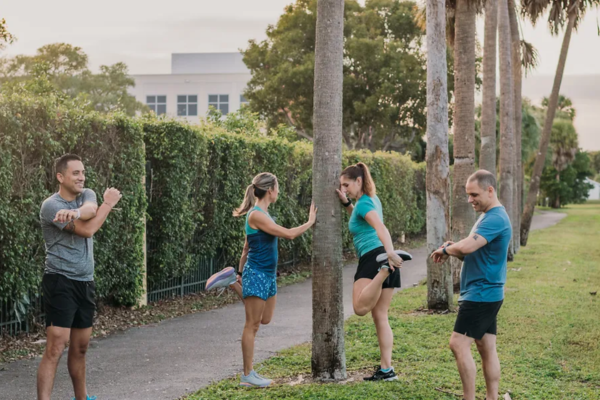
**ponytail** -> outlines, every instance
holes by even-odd
[[[238,217],[244,215],[253,208],[258,198],[261,199],[266,195],[269,189],[273,189],[277,184],[277,180],[276,175],[267,172],[261,173],[254,177],[251,184],[246,188],[244,199],[241,205],[233,211],[233,216]]]
[[[362,192],[370,197],[376,195],[376,187],[371,175],[369,169],[366,164],[359,162],[357,164],[349,166],[342,171],[341,176],[345,176],[350,179],[355,180],[360,177],[362,180]]]
[[[363,174],[363,180],[362,191],[370,197],[374,196],[376,193],[376,187],[369,170],[368,166],[361,162],[359,162],[355,165],[362,170]]]
[[[254,185],[250,184],[246,189],[244,199],[241,205],[233,212],[233,217],[237,217],[245,215],[249,210],[253,208],[256,200],[254,193]]]

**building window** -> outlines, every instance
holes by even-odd
[[[177,95],[177,116],[198,116],[198,102],[197,95]]]
[[[246,99],[244,95],[240,95],[240,107],[244,106],[248,104],[248,100]]]
[[[213,107],[216,109],[221,111],[222,115],[224,115],[228,114],[229,110],[229,95],[220,94],[218,95],[209,95],[208,97],[209,107]]]
[[[152,96],[147,96],[147,100],[146,103],[149,108],[157,115],[161,115],[166,114],[166,95],[154,95]]]

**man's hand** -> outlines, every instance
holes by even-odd
[[[449,257],[449,256],[443,253],[444,246],[441,246],[441,247],[434,251],[431,255],[431,257],[435,263],[442,263],[446,261]]]
[[[122,195],[118,189],[114,188],[108,188],[104,193],[103,197],[104,199],[104,203],[112,208],[118,203],[122,196]]]
[[[444,244],[439,247],[439,249],[441,249],[450,245],[454,244],[454,242],[452,241],[446,241]]]
[[[64,210],[59,210],[56,214],[54,219],[53,222],[66,223],[75,220],[79,217],[80,213],[78,209],[62,209]]]

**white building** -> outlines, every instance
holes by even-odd
[[[135,81],[135,87],[130,89],[130,93],[139,101],[147,105],[159,115],[165,115],[187,119],[191,123],[197,123],[201,117],[205,117],[210,106],[220,110],[224,114],[237,111],[246,100],[242,94],[251,75],[242,60],[242,55],[238,53],[187,53],[183,54],[172,54],[171,69],[171,74],[141,75],[132,75]]]
[[[588,200],[600,200],[600,183],[587,178],[586,178],[585,182],[591,184],[594,186],[588,193]]]

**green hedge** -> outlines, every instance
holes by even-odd
[[[124,195],[119,205],[122,211],[114,211],[95,237],[96,282],[99,295],[120,304],[134,304],[141,290],[143,257],[143,219],[146,203],[142,181],[144,173],[143,133],[141,124],[121,114],[108,116],[86,111],[76,105],[52,95],[36,96],[25,94],[0,94],[0,300],[22,301],[29,293],[37,293],[44,265],[45,252],[39,219],[40,206],[44,199],[57,191],[58,186],[53,171],[54,159],[65,153],[75,153],[82,156],[86,169],[86,186],[94,190],[101,204],[105,187],[114,186],[121,190]]]
[[[39,208],[44,199],[58,189],[52,169],[55,158],[67,152],[77,153],[83,157],[87,172],[86,186],[96,191],[100,203],[105,187],[112,186],[119,188],[123,195],[118,211],[113,212],[95,238],[96,278],[99,296],[118,304],[134,305],[141,291],[143,255],[143,217],[147,205],[148,277],[151,284],[183,273],[195,266],[199,258],[223,255],[228,263],[237,264],[244,240],[244,218],[233,218],[232,211],[241,203],[246,187],[257,172],[268,171],[277,175],[280,183],[280,198],[271,211],[279,224],[288,227],[300,225],[307,220],[312,188],[312,144],[304,142],[289,142],[285,137],[285,129],[264,135],[258,127],[246,129],[248,122],[241,119],[234,124],[219,122],[218,117],[197,128],[175,121],[150,118],[132,119],[120,114],[106,115],[88,112],[74,104],[51,95],[4,94],[0,99],[0,300],[20,300],[28,293],[37,292],[42,275],[45,253],[39,221]],[[344,166],[362,160],[371,167],[384,208],[386,224],[393,236],[423,231],[425,219],[425,198],[424,165],[416,165],[408,157],[395,154],[351,151],[344,153]],[[304,235],[292,241],[281,240],[280,260],[309,257],[311,248],[311,235]],[[351,239],[344,224],[344,247],[352,248]],[[141,182],[146,174],[146,188]]]
[[[210,122],[196,128],[175,121],[145,120],[144,129],[146,136],[146,156],[150,167],[147,179],[149,183],[148,234],[149,240],[148,267],[149,281],[154,282],[180,274],[193,266],[198,256],[212,256],[224,254],[226,262],[236,266],[244,241],[244,218],[234,218],[231,213],[242,201],[245,189],[257,173],[265,171],[272,172],[280,179],[280,198],[272,207],[271,213],[279,224],[288,227],[300,225],[307,220],[312,188],[312,144],[304,142],[290,142],[283,138],[252,133],[248,135],[239,130],[228,132],[226,123]],[[343,153],[344,166],[360,161],[367,163],[371,168],[384,209],[385,223],[394,237],[423,231],[425,223],[425,165],[412,162],[408,156],[381,152],[352,151]],[[294,252],[297,258],[308,257],[311,249],[311,235],[304,235],[292,241],[280,240],[280,261],[289,260]],[[351,239],[344,223],[344,248],[352,248]]]

